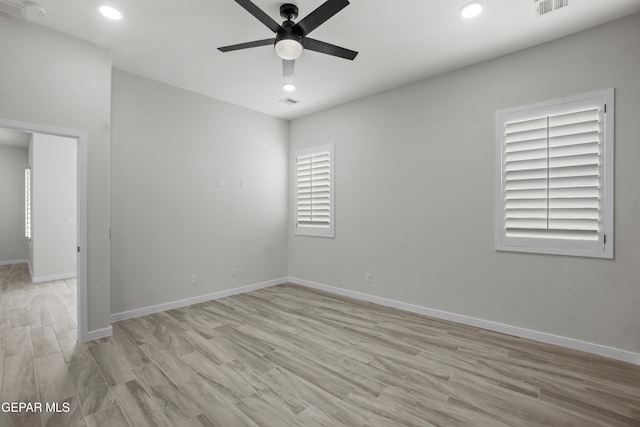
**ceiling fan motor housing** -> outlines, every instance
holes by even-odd
[[[278,41],[288,39],[297,41],[302,44],[302,39],[303,35],[300,31],[296,31],[294,27],[295,23],[289,20],[283,22],[282,27],[282,31],[278,31],[275,38],[275,42],[277,45]]]

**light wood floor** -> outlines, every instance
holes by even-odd
[[[81,345],[75,343],[72,303],[65,298],[73,283],[30,284],[24,266],[0,267],[0,401],[68,402],[72,411],[65,414],[0,414],[0,426],[78,425],[97,426],[396,426],[640,426],[640,367],[561,348],[433,319],[287,284],[117,323],[112,337]]]

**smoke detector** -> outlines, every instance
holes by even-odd
[[[37,16],[42,17],[46,17],[48,14],[46,9],[41,5],[37,3],[29,1],[27,1],[26,4],[26,8],[28,12],[32,12],[36,14]]]
[[[569,5],[569,0],[534,0],[535,12],[536,16],[541,16],[552,12]]]

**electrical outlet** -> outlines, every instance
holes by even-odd
[[[239,268],[239,274],[240,276],[244,276],[246,273],[246,267],[242,266],[240,267]]]
[[[365,276],[365,280],[367,283],[371,283],[372,279],[372,277],[371,273],[366,273]]]
[[[197,274],[193,274],[191,278],[191,284],[193,285],[197,284],[198,280],[198,278]]]
[[[232,277],[237,277],[237,268],[234,267],[232,270]]]
[[[218,187],[223,187],[224,185],[224,179],[222,177],[218,177],[217,179],[217,183]]]

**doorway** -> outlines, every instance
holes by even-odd
[[[83,131],[56,127],[34,123],[16,121],[11,119],[0,118],[0,128],[43,135],[45,140],[47,136],[68,138],[76,142],[76,158],[75,162],[77,182],[76,195],[75,218],[69,217],[69,223],[75,222],[76,228],[77,252],[75,256],[76,268],[76,285],[78,342],[88,341],[87,282],[87,133]]]

